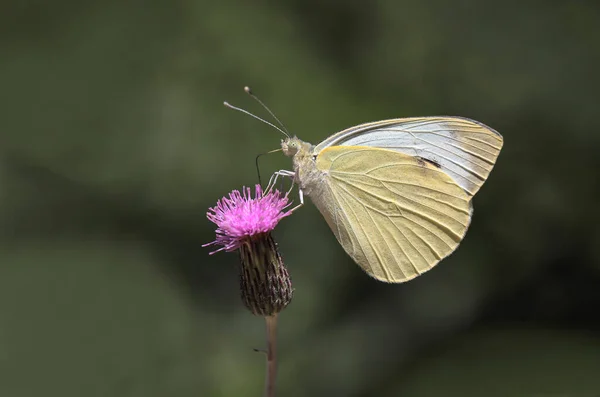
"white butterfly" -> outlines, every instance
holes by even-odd
[[[314,146],[295,137],[288,137],[280,143],[284,154],[292,158],[294,171],[278,171],[272,179],[272,183],[280,176],[290,176],[298,186],[302,205],[304,195],[310,197],[325,219],[342,247],[369,275],[386,282],[405,282],[429,270],[456,249],[465,235],[472,216],[471,198],[485,182],[495,163],[503,144],[503,137],[494,130],[479,122],[459,117],[423,117],[386,120],[358,125],[335,134]]]

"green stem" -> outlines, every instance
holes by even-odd
[[[277,364],[277,345],[276,341],[277,321],[277,314],[265,317],[266,323],[267,347],[267,362],[265,388],[265,397],[275,397],[275,388]]]

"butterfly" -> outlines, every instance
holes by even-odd
[[[323,216],[338,241],[348,255],[369,275],[379,280],[392,283],[406,282],[426,272],[456,250],[466,233],[473,214],[472,199],[486,180],[496,161],[503,144],[503,138],[498,132],[479,122],[465,118],[440,116],[392,119],[358,125],[334,134],[315,146],[292,135],[281,141],[281,148],[284,154],[292,159],[293,171],[279,171],[273,176],[290,176],[298,187],[301,205],[307,195]]]

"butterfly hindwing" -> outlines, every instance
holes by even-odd
[[[449,176],[434,164],[400,152],[369,147],[345,146],[332,146],[319,152],[316,161],[316,168],[325,174],[318,193],[310,196],[321,212],[346,252],[370,275],[380,280],[390,282],[402,282],[410,280],[435,266],[439,261],[454,251],[466,233],[471,217],[470,195]]]

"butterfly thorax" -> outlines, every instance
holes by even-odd
[[[296,137],[283,140],[281,144],[282,150],[287,157],[292,157],[293,167],[295,174],[295,181],[306,195],[310,195],[317,181],[319,181],[323,176],[323,172],[317,169],[316,164],[316,156],[314,152],[314,146],[311,144],[303,141]]]

